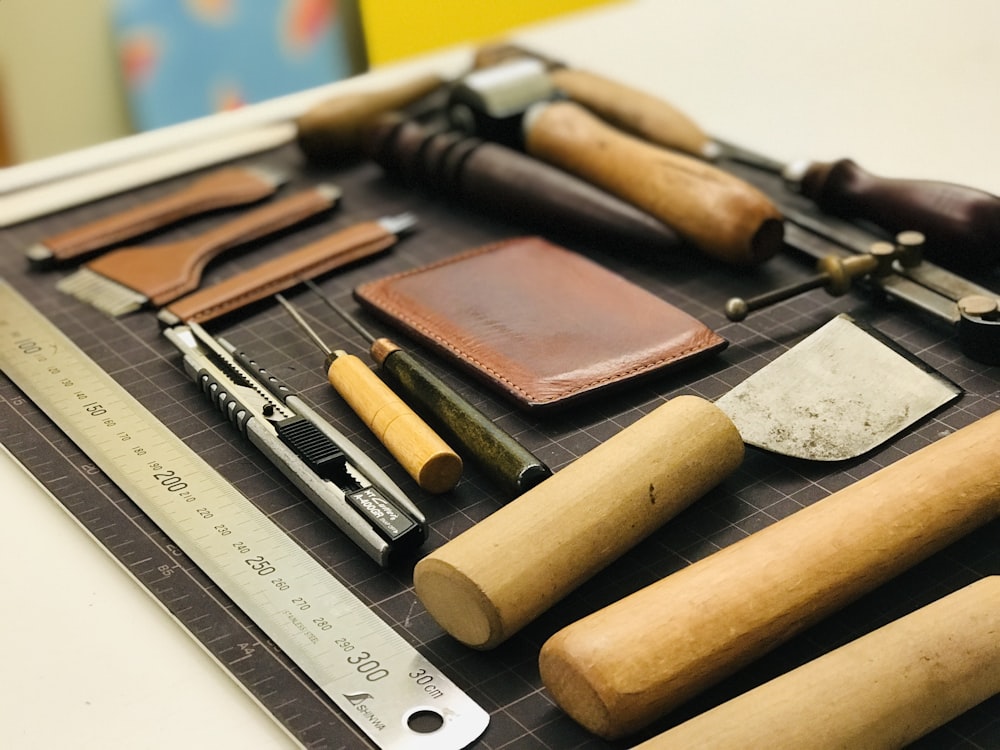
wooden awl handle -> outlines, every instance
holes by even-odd
[[[736,469],[743,457],[744,445],[734,425],[722,411],[709,402],[693,396],[680,396],[661,406],[418,562],[413,573],[416,593],[428,611],[449,634],[468,646],[483,649],[496,647],[580,584],[654,531]]]
[[[1000,577],[991,575],[686,722],[638,746],[635,750],[741,750],[766,747],[770,750],[833,750],[841,748],[889,749],[903,747],[1000,691]]]
[[[425,490],[432,493],[441,493],[451,490],[460,479],[463,467],[462,459],[414,412],[357,357],[338,350],[329,359],[327,373],[329,382],[417,483]]]
[[[737,265],[757,264],[775,255],[783,245],[783,226],[781,213],[766,195],[748,183],[701,160],[662,148],[627,134],[607,124],[577,104],[570,102],[547,102],[533,105],[524,116],[525,149],[528,153],[577,175],[644,210],[670,226],[696,247],[714,258]]]
[[[539,662],[542,680],[560,706],[583,726],[604,737],[620,737],[636,731],[817,621],[982,525],[1000,516],[1000,466],[995,453],[1000,434],[1000,412],[995,412],[840,491],[559,631],[543,645]]]

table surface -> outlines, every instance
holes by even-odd
[[[1000,53],[991,36],[1000,21],[1000,9],[991,2],[965,2],[959,8],[930,2],[908,3],[905,16],[883,4],[853,2],[795,4],[759,1],[752,6],[715,0],[696,4],[648,1],[621,3],[519,31],[518,39],[556,56],[653,91],[680,105],[714,134],[782,159],[806,156],[822,160],[850,156],[873,171],[886,175],[946,179],[1000,193],[1000,148],[988,146],[1000,117],[995,85]],[[5,458],[2,473],[11,499],[0,537],[8,562],[0,573],[5,598],[4,679],[0,712],[0,745],[19,748],[72,747],[288,747],[296,745],[117,564],[27,474]],[[964,361],[938,348],[935,363],[951,374],[961,370],[977,399],[956,414],[998,405],[996,368],[985,383]],[[733,358],[754,344],[713,310],[700,306],[690,310],[734,340]],[[903,315],[878,318],[918,347],[922,334]],[[802,314],[816,318],[865,304],[850,298]],[[467,222],[460,241],[501,230],[488,222],[479,227]],[[645,267],[621,265],[615,269],[644,281]],[[562,443],[554,463],[570,458],[574,449]],[[668,290],[677,280],[654,274],[655,283]],[[822,480],[804,482],[814,494],[827,491]],[[3,232],[19,238],[30,235],[31,226]],[[349,288],[347,279],[337,282],[340,293]],[[674,382],[660,396],[685,386]],[[726,541],[722,535],[708,541],[717,546]],[[937,740],[957,742],[953,733]]]

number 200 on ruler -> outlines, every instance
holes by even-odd
[[[465,747],[481,735],[490,720],[488,714],[451,682],[127,392],[6,282],[0,280],[0,366],[10,379],[70,437],[307,675],[380,747],[389,750],[442,750]]]

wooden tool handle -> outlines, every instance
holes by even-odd
[[[561,707],[588,730],[610,739],[635,732],[686,700],[812,624],[1000,514],[1000,463],[996,458],[1000,415],[997,411],[846,488],[559,631],[542,646],[539,663],[543,682]]]
[[[587,71],[570,68],[555,68],[548,73],[557,87],[571,99],[620,129],[662,146],[675,149],[700,158],[711,158],[717,149],[710,137],[688,116],[664,100],[626,85]]]
[[[421,560],[414,569],[414,590],[432,616],[456,639],[474,648],[487,649],[500,644],[584,581],[628,550],[734,471],[743,458],[744,445],[733,423],[714,404],[693,396],[682,396],[667,402]]]
[[[747,748],[832,750],[836,748],[899,748],[908,744],[1000,691],[1000,576],[993,576],[977,582],[699,716],[638,746],[635,750],[743,750]]]
[[[46,238],[41,243],[50,252],[49,261],[62,262],[77,258],[92,251],[160,229],[183,219],[221,208],[242,205],[260,200],[273,194],[280,182],[264,174],[246,168],[228,168],[204,176],[179,191],[121,212]]]
[[[972,188],[938,181],[885,178],[870,174],[848,158],[831,163],[816,163],[809,166],[800,181],[801,192],[813,200],[822,210],[841,217],[868,221],[892,234],[909,230],[919,231],[926,236],[925,257],[943,265],[964,270],[991,269],[1000,259],[1000,197]]]
[[[459,480],[463,469],[461,458],[417,415],[357,357],[338,351],[327,369],[329,382],[359,416],[414,480],[425,490],[432,493],[443,493],[453,488]]]
[[[304,155],[312,162],[326,166],[332,166],[364,156],[362,146],[367,127],[382,113],[401,108],[416,101],[440,88],[445,83],[441,77],[433,74],[424,74],[381,90],[355,94],[344,94],[331,99],[312,108],[297,119],[297,142]]]
[[[578,105],[570,102],[535,104],[525,116],[525,148],[530,154],[584,178],[653,215],[671,227],[708,255],[732,264],[745,265],[760,263],[776,254],[783,244],[783,227],[781,214],[768,197],[751,185],[707,163],[686,155],[672,152],[626,134],[608,125]]]

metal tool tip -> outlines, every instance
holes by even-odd
[[[736,297],[728,300],[725,306],[725,315],[730,321],[737,322],[744,320],[747,316],[749,312],[749,307],[745,300],[741,298]]]
[[[397,236],[412,230],[417,225],[417,218],[415,214],[407,212],[392,216],[388,216],[380,218],[377,223],[385,230]]]
[[[264,181],[277,187],[282,185],[289,180],[289,175],[287,171],[277,168],[265,165],[255,165],[246,169]]]
[[[26,249],[25,254],[31,268],[35,270],[42,270],[51,267],[54,263],[54,256],[50,249],[41,243],[37,243]]]

